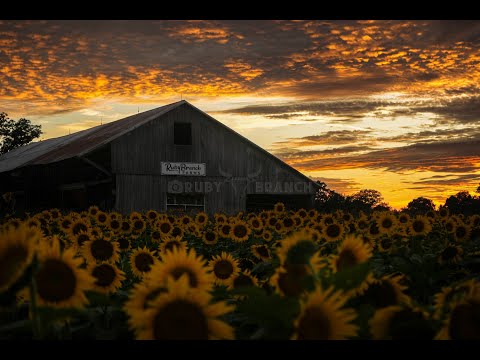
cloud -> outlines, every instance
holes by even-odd
[[[322,145],[334,145],[351,144],[355,143],[359,141],[364,141],[366,137],[368,137],[372,130],[335,130],[333,131],[328,131],[322,134],[318,135],[314,135],[306,136],[299,138],[291,138],[286,141],[275,142],[273,147],[280,147],[284,146],[293,147],[302,147]]]

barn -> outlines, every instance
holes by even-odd
[[[146,210],[192,212],[203,210],[210,214],[221,212],[229,214],[241,211],[253,211],[271,207],[277,202],[282,202],[292,209],[312,207],[318,185],[312,180],[260,147],[191,104],[183,100],[65,136],[32,143],[11,151],[0,157],[0,193],[14,192],[17,209],[35,211],[47,208],[57,207],[62,209],[81,210],[91,205],[99,205],[102,209],[115,210],[123,213]]]

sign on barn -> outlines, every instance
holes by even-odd
[[[196,163],[174,162],[161,162],[161,175],[176,175],[199,176],[206,176],[206,163]]]

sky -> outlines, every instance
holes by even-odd
[[[374,20],[349,21],[235,20],[228,21],[122,20],[18,21],[0,20],[0,109],[14,119],[24,117],[43,127],[42,140],[71,133],[184,99],[264,148],[308,176],[325,182],[332,189],[346,195],[368,188],[379,190],[393,208],[401,208],[414,198],[424,195],[441,205],[448,196],[463,190],[474,192],[480,181],[480,21]]]

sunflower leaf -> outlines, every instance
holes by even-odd
[[[370,262],[367,262],[347,268],[341,271],[334,274],[328,279],[326,279],[326,283],[330,285],[334,285],[336,289],[349,290],[358,287],[367,277],[371,269]]]

